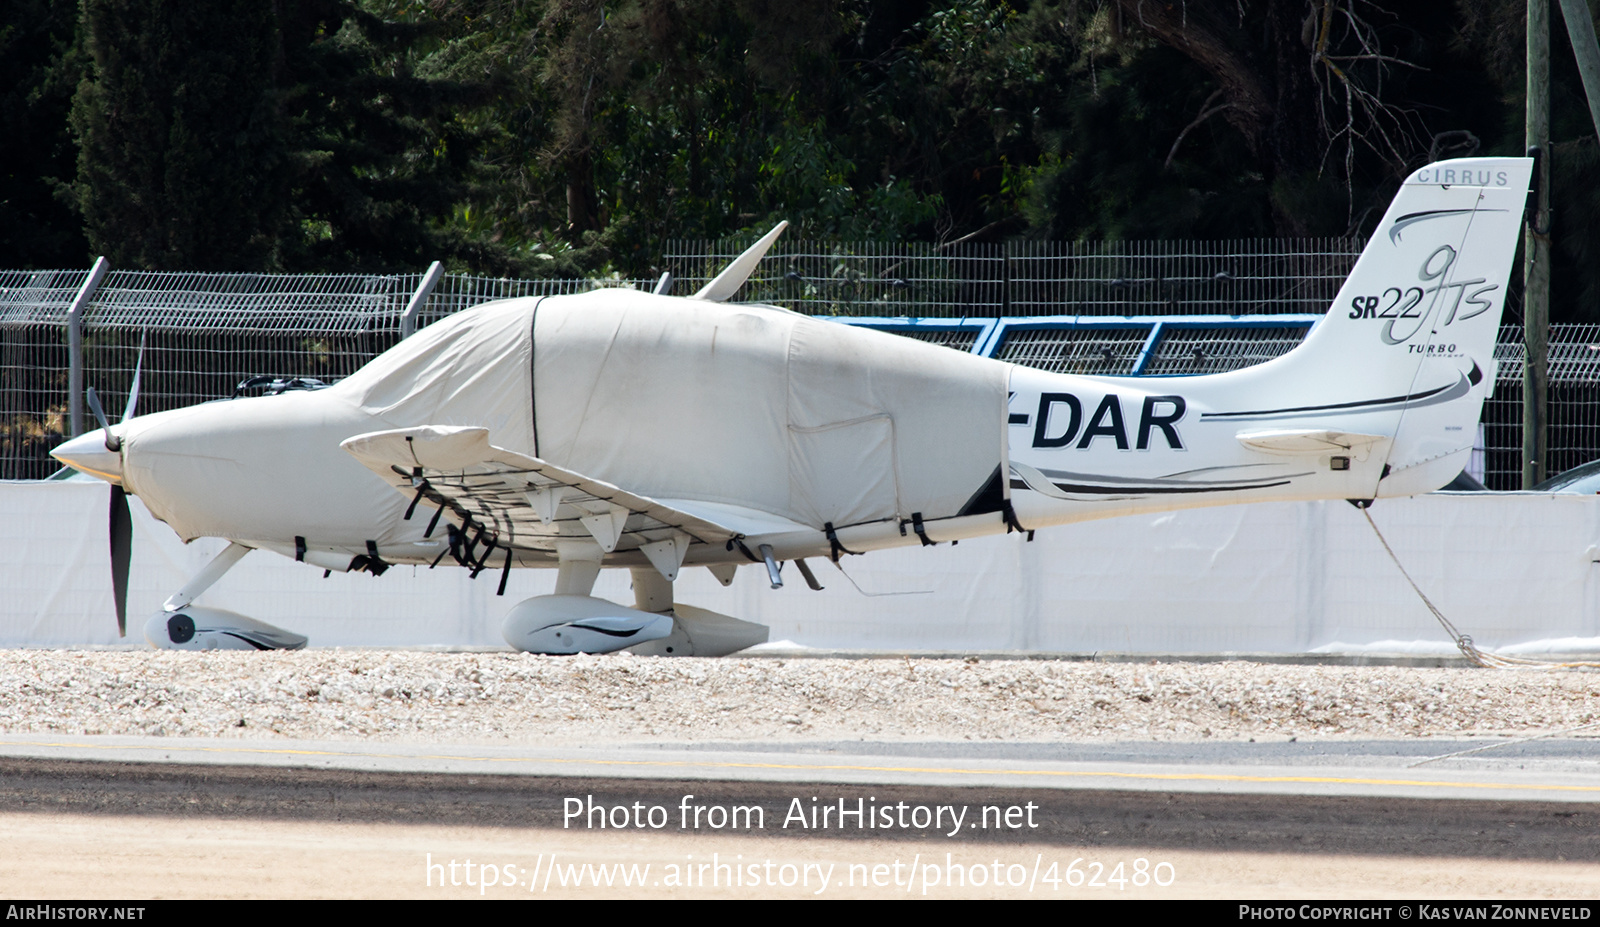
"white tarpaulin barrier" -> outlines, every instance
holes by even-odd
[[[783,590],[769,590],[763,568],[751,564],[725,589],[703,569],[688,569],[675,587],[678,601],[768,624],[772,640],[829,648],[1303,652],[1315,650],[1454,650],[1442,631],[1394,567],[1359,512],[1343,502],[1302,502],[1222,507],[1098,521],[1040,531],[1032,544],[1015,534],[844,558],[844,566],[868,596],[859,592],[827,562],[812,561],[825,592],[812,592],[791,566]],[[1600,650],[1600,498],[1574,495],[1468,494],[1379,501],[1372,514],[1416,580],[1455,624],[1482,646]],[[499,622],[517,600],[554,591],[554,570],[514,570],[505,598],[494,596],[497,578],[487,573],[474,583],[461,568],[392,567],[385,575],[333,574],[260,550],[246,557],[200,599],[201,604],[230,609],[310,636],[312,646],[502,646]],[[107,549],[108,487],[101,482],[0,483],[0,646],[79,646],[117,644]],[[185,546],[134,499],[134,546],[129,597],[130,633],[224,545],[209,538]],[[631,605],[627,570],[604,571],[594,595]]]

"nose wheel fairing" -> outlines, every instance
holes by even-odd
[[[227,650],[299,650],[306,646],[309,638],[227,610],[195,606],[187,606],[176,611],[164,611],[151,616],[144,628],[145,639],[156,649],[196,651]]]
[[[250,551],[249,547],[233,541],[179,590],[166,600],[161,611],[151,616],[145,624],[144,633],[147,642],[156,649],[196,651],[225,650],[298,650],[308,645],[307,637],[228,610],[192,605],[193,601],[209,588]]]

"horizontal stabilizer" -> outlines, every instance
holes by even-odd
[[[1241,433],[1236,436],[1238,441],[1246,447],[1274,454],[1294,456],[1336,453],[1351,453],[1364,459],[1374,444],[1386,440],[1386,436],[1323,430],[1277,430]]]

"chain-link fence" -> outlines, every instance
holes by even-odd
[[[68,372],[70,363],[66,324],[70,306],[87,276],[84,270],[0,272],[0,478],[40,478],[54,469],[47,451],[69,433],[68,410]]]
[[[460,275],[444,275],[429,293],[419,313],[418,328],[456,312],[490,301],[530,296],[560,295],[586,292],[597,288],[618,287],[641,289],[653,289],[657,282],[634,279],[549,279],[521,280]]]
[[[72,380],[96,389],[107,415],[115,422],[124,410],[137,366],[140,380],[138,413],[161,411],[234,395],[241,383],[255,375],[336,381],[399,341],[406,309],[420,297],[415,321],[420,326],[479,303],[516,296],[579,292],[603,285],[643,285],[643,281],[513,280],[445,275],[424,292],[425,275],[299,275],[108,272],[87,295],[76,319],[72,318],[72,302],[91,275],[81,271],[0,272],[0,479],[39,479],[59,469],[47,453],[67,436],[95,426],[81,400],[73,402]],[[75,357],[71,348],[74,324],[82,343]]]
[[[926,243],[835,243],[779,239],[738,295],[741,300],[769,303],[812,315],[872,317],[912,316],[925,318],[998,317],[1006,314],[1005,257],[1000,245],[964,244],[942,249]],[[752,242],[669,241],[663,256],[663,265],[674,277],[674,292],[686,296],[706,284]]]
[[[780,243],[738,297],[851,321],[1041,369],[1090,374],[1145,375],[1209,373],[1249,366],[1293,349],[1332,300],[1359,251],[1360,242],[1316,240],[1296,242],[957,245]],[[492,299],[580,292],[605,285],[655,289],[655,280],[513,280],[453,275],[293,275],[109,272],[75,302],[92,278],[83,270],[0,272],[0,479],[38,479],[57,471],[47,451],[67,436],[95,426],[73,400],[72,381],[95,387],[113,420],[123,411],[136,365],[141,365],[139,413],[158,411],[231,396],[241,382],[254,375],[338,380],[397,342],[403,332]],[[1600,456],[1600,326],[1557,326],[1551,327],[1550,473]],[[1499,382],[1484,411],[1484,480],[1493,489],[1518,488],[1521,470],[1521,328],[1508,325],[1497,348]],[[747,244],[676,242],[664,256],[680,295],[696,291]],[[72,351],[74,324],[83,347]]]
[[[915,316],[923,318],[992,318],[1039,315],[1146,316],[1185,314],[1258,315],[1325,311],[1359,255],[1364,242],[1356,239],[1289,239],[1225,241],[1023,242],[1000,244],[842,243],[779,239],[739,298],[771,303],[809,314],[835,316]],[[714,276],[751,241],[668,241],[662,262],[680,283],[679,293],[693,292]]]
[[[1547,449],[1547,475],[1554,475],[1600,456],[1600,326],[1585,324],[1559,324],[1550,326]],[[1526,353],[1523,327],[1517,324],[1502,327],[1495,353],[1499,373],[1495,389],[1486,402],[1481,420],[1484,429],[1485,483],[1490,489],[1511,490],[1521,487],[1522,461],[1523,375]]]
[[[290,275],[157,273],[112,271],[94,294],[83,316],[83,383],[97,390],[109,417],[123,411],[136,364],[141,366],[139,413],[162,411],[232,395],[237,385],[252,374],[272,374],[332,381],[344,377],[398,341],[397,321],[421,276]],[[93,427],[93,422],[79,422],[80,429]]]

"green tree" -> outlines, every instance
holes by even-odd
[[[851,20],[829,4],[782,4],[764,0],[717,0],[695,4],[676,0],[563,0],[526,4],[464,1],[452,7],[451,20],[461,26],[438,57],[442,74],[491,75],[496,94],[468,119],[490,136],[480,161],[488,181],[456,218],[457,226],[521,249],[538,272],[566,266],[612,267],[646,275],[665,237],[722,237],[789,218],[796,235],[897,236],[931,216],[929,198],[895,177],[881,177],[855,159],[830,112],[840,38]]]
[[[75,99],[71,119],[80,147],[76,196],[91,246],[119,266],[180,270],[248,270],[270,265],[288,198],[286,159],[270,87],[277,47],[273,7],[250,0],[228,0],[199,4],[157,0],[83,0],[83,31],[92,66]]]
[[[1032,126],[1040,98],[1055,91],[1047,79],[1057,70],[1057,47],[1037,41],[1029,20],[1010,3],[987,0],[950,0],[944,3],[852,4],[847,42],[838,50],[843,72],[830,94],[830,129],[844,140],[843,146],[859,168],[855,181],[861,188],[893,182],[924,197],[934,208],[927,220],[899,231],[942,242],[971,237],[995,239],[1022,231],[1020,207],[1029,170],[1040,158]]]
[[[282,3],[281,46],[277,96],[291,164],[288,228],[282,236],[280,263],[290,270],[410,271],[441,259],[463,268],[508,274],[518,268],[501,247],[449,226],[450,215],[469,197],[480,143],[458,114],[482,103],[485,85],[430,73],[429,57],[437,51],[445,24],[419,8],[372,3],[366,8],[341,0],[286,0]]]
[[[482,87],[418,72],[438,43],[439,23],[424,12],[335,0],[188,4],[164,0],[85,0],[82,29],[93,64],[74,101],[72,121],[80,147],[75,195],[92,245],[122,267],[198,270],[400,271],[443,258],[461,267],[505,273],[517,269],[503,249],[448,225],[452,212],[469,194],[478,144],[455,114],[481,102]]]
[[[1438,133],[1465,129],[1486,140],[1498,139],[1502,119],[1498,90],[1459,39],[1455,0],[1403,0],[1383,4],[1338,0],[1198,0],[1176,5],[1116,1],[1095,6],[1058,4],[1066,41],[1076,46],[1074,72],[1058,106],[1046,106],[1040,125],[1056,164],[1047,166],[1033,206],[1036,222],[1054,236],[1216,237],[1358,234],[1370,230],[1407,170],[1425,161]]]
[[[39,0],[4,0],[0,24],[0,130],[6,142],[0,146],[0,251],[8,267],[77,267],[86,262],[89,246],[70,204],[60,194],[63,183],[70,182],[76,170],[76,150],[66,119],[82,68],[82,57],[75,43],[76,6]]]

